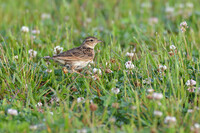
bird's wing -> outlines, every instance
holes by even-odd
[[[82,60],[89,60],[93,59],[94,54],[93,53],[93,49],[89,49],[84,47],[76,47],[78,48],[74,48],[70,50],[66,51],[52,57],[53,59],[58,60],[56,59],[69,61]]]

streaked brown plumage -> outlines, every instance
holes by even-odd
[[[68,69],[74,71],[84,68],[90,62],[94,59],[95,51],[94,53],[94,48],[97,43],[101,42],[103,42],[94,37],[87,37],[80,46],[69,50],[61,53],[52,57],[43,57],[46,59],[51,59],[63,65]]]

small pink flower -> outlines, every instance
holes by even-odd
[[[192,79],[191,80],[187,80],[186,85],[188,86],[192,86],[196,85],[196,81]]]
[[[8,114],[16,116],[18,115],[18,111],[14,109],[8,109],[7,112]]]

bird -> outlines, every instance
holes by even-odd
[[[91,36],[88,37],[87,36],[79,47],[73,48],[64,52],[61,53],[57,55],[55,55],[51,57],[50,56],[42,57],[45,59],[51,59],[56,62],[57,62],[62,65],[64,65],[64,66],[63,70],[67,70],[66,69],[70,71],[75,72],[81,74],[78,71],[82,69],[88,65],[94,59],[95,53],[94,49],[96,45],[97,44],[104,41],[99,40],[95,37]]]

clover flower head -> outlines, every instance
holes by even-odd
[[[51,14],[46,13],[42,13],[41,15],[41,19],[50,19],[51,18]]]
[[[131,61],[129,61],[125,63],[126,68],[129,69],[133,69],[135,67]]]
[[[32,57],[36,57],[37,53],[37,51],[35,51],[32,49],[31,48],[28,52],[31,58]]]
[[[163,113],[160,111],[155,110],[153,113],[156,117],[157,116],[161,117]]]
[[[93,68],[93,72],[94,74],[98,74],[102,75],[102,73],[101,69]]]
[[[152,95],[152,98],[156,100],[161,100],[163,98],[163,94],[162,93],[158,93],[154,92]]]
[[[77,103],[80,103],[85,101],[84,97],[81,97],[77,98]]]
[[[26,26],[22,26],[21,28],[21,32],[28,33],[29,32],[29,28]]]
[[[174,45],[170,45],[170,50],[176,50],[176,46]]]
[[[166,13],[170,14],[174,13],[174,8],[169,6],[167,6],[165,10]]]
[[[113,88],[111,89],[112,93],[117,94],[121,91],[120,90],[119,88]]]
[[[185,32],[188,27],[187,22],[185,21],[180,23],[181,31],[184,32]]]
[[[126,55],[126,56],[133,57],[134,55],[134,53],[130,52],[132,53],[127,52]]]
[[[167,116],[166,118],[165,116],[164,123],[168,124],[175,123],[176,123],[176,118],[172,116]]]
[[[40,30],[32,30],[32,32],[31,30],[32,34],[40,34]]]
[[[192,86],[196,85],[196,81],[192,79],[191,80],[187,80],[186,85],[188,86]]]
[[[7,112],[8,114],[16,116],[18,115],[18,111],[14,109],[8,109]]]
[[[63,47],[57,46],[54,48],[54,55],[58,55],[58,54],[62,53],[63,49]]]
[[[17,55],[13,57],[15,58],[14,59],[18,60],[16,59],[18,59],[18,55]]]

